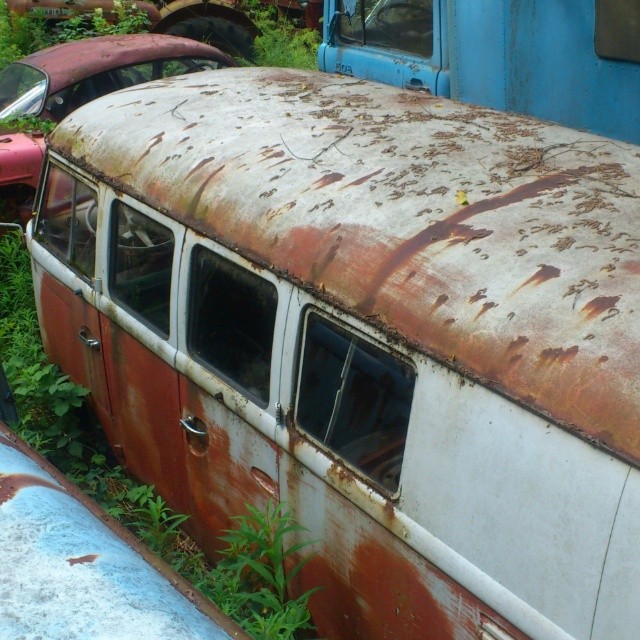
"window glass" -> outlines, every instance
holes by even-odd
[[[339,33],[343,41],[397,50],[427,58],[431,58],[433,51],[433,11],[432,0],[356,0],[354,15],[347,15],[349,12],[346,1],[342,0]]]
[[[166,338],[169,334],[170,308],[170,297],[174,248],[175,244],[173,233],[170,229],[135,210],[117,199],[112,206],[112,226],[110,292],[114,300],[121,304],[152,328]]]
[[[188,350],[193,356],[248,392],[264,405],[268,404],[272,346],[277,306],[277,292],[275,286],[249,271],[201,247],[195,247],[192,258],[189,312]]]
[[[87,278],[93,278],[95,258],[95,231],[97,219],[97,195],[94,189],[55,165],[50,165],[47,177],[43,201],[38,221],[37,238],[41,242],[72,268]]]
[[[306,432],[392,494],[397,493],[416,374],[410,366],[363,339],[348,332],[311,311],[306,320],[297,399],[296,416],[297,424]]]
[[[46,93],[47,85],[47,78],[43,72],[27,65],[19,63],[12,63],[0,71],[0,118],[32,114],[37,115],[41,111]]]
[[[596,53],[601,57],[624,60],[635,62],[640,62],[640,3],[636,0],[596,0],[596,18],[595,41]]]

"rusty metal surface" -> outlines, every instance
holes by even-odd
[[[26,184],[36,189],[45,146],[43,134],[5,133],[0,133],[0,187],[15,184]]]
[[[220,640],[247,637],[238,627],[200,596],[182,579],[83,495],[0,423],[0,546],[3,561],[0,576],[0,637],[32,639],[108,638],[112,640],[166,638]]]
[[[107,36],[66,43],[38,51],[20,60],[20,62],[42,70],[48,74],[50,83],[48,94],[54,93],[64,87],[92,75],[123,66],[170,57],[192,57],[214,59],[226,65],[236,66],[231,58],[214,47],[185,38],[161,34],[150,34],[146,33]]]
[[[228,69],[219,73],[169,79],[110,95],[75,112],[50,138],[54,149],[136,197],[379,326],[394,336],[634,463],[640,461],[640,342],[633,319],[640,300],[640,231],[637,224],[639,148],[529,119],[359,81],[294,70]]]

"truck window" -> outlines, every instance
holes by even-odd
[[[111,247],[109,288],[113,299],[165,338],[169,336],[170,296],[174,247],[175,243],[172,231],[120,201],[115,200],[112,206],[111,229]]]
[[[298,426],[322,445],[334,452],[392,495],[398,491],[403,456],[415,381],[415,373],[409,365],[362,338],[347,331],[314,312],[309,312],[306,319],[297,396],[296,419]]]
[[[95,227],[97,219],[97,195],[94,189],[82,181],[52,163],[49,167],[36,233],[38,240],[70,267],[86,279],[94,278],[95,246]]]
[[[192,255],[190,275],[189,310],[190,319],[188,328],[187,345],[189,353],[206,366],[246,392],[264,406],[268,405],[272,347],[277,306],[277,292],[275,286],[249,271],[202,247],[196,247]]]
[[[640,62],[640,4],[635,0],[596,0],[596,14],[595,43],[596,53],[602,57],[636,62]]]
[[[431,58],[433,51],[433,11],[432,0],[357,0],[354,15],[350,16],[343,0],[341,0],[341,15],[339,27],[339,36],[344,42],[348,42],[397,50],[427,58]]]

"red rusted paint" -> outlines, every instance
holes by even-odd
[[[191,217],[197,215],[197,211],[200,200],[205,189],[213,178],[225,168],[225,165],[220,165],[222,166],[216,168],[202,183],[195,193],[192,199],[187,208],[188,213]]]
[[[78,564],[82,564],[93,563],[99,556],[99,554],[89,554],[78,557],[72,558],[68,558],[67,561],[71,566]]]
[[[102,315],[103,351],[113,406],[114,428],[107,435],[112,445],[116,444],[121,446],[129,468],[134,475],[145,483],[155,484],[158,491],[174,510],[184,514],[188,509],[188,498],[185,494],[184,443],[183,432],[179,424],[181,418],[179,401],[178,374],[172,366],[166,363],[129,333]]]
[[[208,415],[218,401],[213,399],[204,391],[181,376],[180,390],[184,411],[201,419],[208,429],[209,445],[205,455],[195,456],[187,452],[183,462],[187,475],[182,491],[190,497],[189,513],[193,516],[187,523],[187,529],[210,560],[217,560],[217,553],[226,545],[217,538],[234,525],[231,517],[246,513],[246,504],[250,504],[259,509],[265,508],[269,499],[278,501],[279,488],[276,482],[258,469],[260,477],[256,477],[249,452],[243,452],[237,460],[231,453],[231,437],[236,438],[241,446],[247,446],[252,438],[257,439],[259,446],[265,446],[276,455],[277,446],[262,436],[252,427],[239,421],[229,425],[219,425]]]
[[[340,173],[334,172],[325,175],[316,181],[314,183],[314,188],[317,190],[325,187],[336,182],[341,181],[344,177],[344,175]]]
[[[385,169],[381,168],[376,171],[372,172],[341,187],[341,189],[345,189],[349,187],[358,186],[363,184],[381,173]]]
[[[222,61],[230,60],[230,58],[206,44],[177,37],[157,34],[129,34],[96,38],[82,42],[68,43],[45,49],[26,56],[20,61],[43,70],[48,74],[50,81],[49,94],[54,93],[66,86],[86,77],[116,68],[133,64],[170,57],[191,57],[211,58],[213,54]],[[232,60],[230,66],[235,66]]]
[[[518,187],[505,194],[485,199],[462,207],[443,220],[434,223],[396,248],[382,264],[372,279],[367,296],[357,307],[361,312],[369,312],[374,305],[377,292],[390,275],[416,253],[438,242],[448,240],[452,243],[467,242],[489,236],[494,231],[483,229],[475,229],[462,223],[479,214],[511,205],[540,195],[548,191],[575,181],[566,174],[552,174]]]
[[[197,172],[203,167],[215,160],[215,157],[208,157],[198,162],[196,166],[187,173],[186,178],[190,178],[193,174]],[[184,138],[183,141],[190,139],[188,138]]]
[[[430,315],[434,313],[449,300],[449,296],[445,294],[441,294],[436,300],[431,307],[430,314]]]
[[[493,308],[498,306],[498,304],[494,302],[487,302],[483,304],[481,309],[477,314],[474,319],[475,321],[479,318],[489,310]]]
[[[160,133],[153,137],[151,143],[143,153],[138,159],[134,165],[134,168],[146,157],[150,154],[153,148],[161,143],[165,134],[164,132],[160,132]]]
[[[539,357],[539,362],[546,364],[564,363],[569,361],[575,357],[579,350],[579,346],[573,346],[566,349],[562,348],[550,348],[542,351]]]
[[[42,487],[64,492],[60,486],[40,477],[27,474],[0,474],[0,505],[12,500],[18,492],[22,489],[30,487]]]
[[[582,312],[588,320],[594,319],[600,315],[613,309],[622,296],[612,296],[608,297],[599,297],[595,298],[589,302],[582,308]]]
[[[539,269],[536,273],[519,286],[517,290],[520,290],[525,287],[532,284],[535,285],[539,285],[551,279],[559,277],[561,273],[561,270],[553,266],[542,264],[538,265]]]
[[[640,275],[640,261],[624,261],[621,266],[624,270],[630,274],[635,275]]]
[[[486,289],[481,289],[475,294],[468,299],[469,303],[474,303],[479,301],[487,297],[486,294],[487,289],[485,288]]]
[[[529,342],[529,338],[523,336],[519,336],[510,342],[507,348],[507,352],[511,352],[519,349],[525,346]]]

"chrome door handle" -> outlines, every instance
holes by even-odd
[[[179,423],[182,428],[188,433],[198,436],[202,437],[207,436],[207,431],[198,429],[195,425],[196,423],[196,418],[192,416],[188,416],[188,417],[184,419],[180,419]]]
[[[89,330],[85,325],[79,330],[78,336],[83,343],[88,347],[95,350],[100,350],[100,341],[90,336]]]

